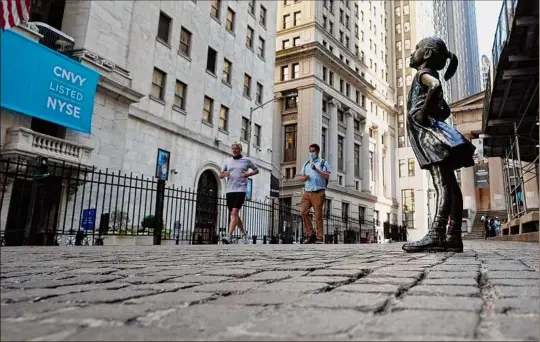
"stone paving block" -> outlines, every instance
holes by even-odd
[[[540,317],[537,315],[531,315],[525,316],[519,315],[497,315],[495,319],[495,326],[504,340],[538,341],[540,339],[539,326],[539,321]]]
[[[536,286],[540,285],[538,279],[491,279],[488,282],[494,285],[519,286]]]
[[[431,271],[427,273],[426,278],[457,278],[467,278],[476,279],[478,276],[479,272],[452,272],[446,271],[448,272],[438,271]]]
[[[502,262],[500,263],[488,263],[484,264],[484,266],[487,270],[492,271],[530,271],[531,269],[520,262],[512,263],[506,263]]]
[[[354,292],[377,293],[388,293],[390,294],[397,293],[401,287],[400,285],[382,284],[369,284],[353,283],[349,284],[340,286],[333,290],[334,291]]]
[[[361,335],[366,332],[378,332],[393,335],[441,336],[474,337],[475,329],[480,317],[475,313],[458,311],[431,311],[415,310],[413,311],[396,311],[386,315],[373,317],[372,319],[361,321],[355,329],[349,333],[352,337]]]
[[[57,341],[62,340],[75,333],[80,329],[78,324],[74,325],[38,324],[31,322],[6,322],[2,320],[0,323],[0,334],[2,341],[25,341],[34,340]]]
[[[404,278],[382,277],[375,277],[367,276],[369,277],[364,277],[359,279],[354,283],[357,284],[386,284],[401,285],[406,287],[410,287],[411,286],[417,282],[417,278]]]
[[[147,295],[154,294],[158,291],[146,290],[132,290],[123,288],[125,289],[113,290],[100,290],[88,291],[77,293],[73,293],[65,294],[50,298],[44,299],[48,301],[70,304],[87,303],[91,304],[102,303],[112,303]]]
[[[404,271],[392,270],[378,269],[369,275],[369,277],[385,277],[406,278],[414,278],[419,279],[421,276],[423,272],[421,271]]]
[[[342,283],[350,281],[350,278],[346,277],[334,276],[304,276],[300,277],[296,277],[283,280],[285,282],[311,282],[326,283],[331,284]]]
[[[339,269],[319,269],[321,270],[316,270],[310,273],[309,272],[309,276],[338,276],[351,277],[355,277],[360,275],[364,272],[361,270],[350,269],[346,270],[342,269],[338,270]]]
[[[326,268],[328,270],[350,270],[363,271],[367,271],[379,268],[380,267],[379,265],[365,264],[359,263],[361,264],[331,264],[330,267]]]
[[[258,270],[248,269],[215,269],[213,270],[209,270],[202,272],[202,275],[220,276],[239,277],[246,277],[254,274],[259,272]]]
[[[64,304],[51,302],[42,301],[42,302],[31,303],[33,304],[29,306],[27,302],[23,302],[4,304],[0,304],[0,316],[2,319],[11,318],[23,318],[26,320],[34,319],[37,317],[46,317],[53,314],[58,311],[62,311],[68,309]]]
[[[489,279],[535,279],[540,282],[540,274],[539,272],[529,271],[530,272],[524,271],[489,271],[487,274]]]
[[[174,278],[173,276],[168,276],[155,275],[151,276],[129,276],[115,281],[118,283],[122,283],[125,282],[131,284],[152,284],[161,283]]]
[[[254,291],[259,292],[278,292],[282,291],[287,292],[291,291],[310,292],[315,292],[320,291],[326,289],[329,285],[325,283],[305,282],[276,282],[274,283],[266,284],[259,287]]]
[[[480,265],[450,265],[443,264],[439,265],[436,265],[428,269],[431,271],[441,271],[460,272],[478,272],[480,269]]]
[[[395,306],[396,309],[412,309],[435,310],[470,311],[481,312],[484,301],[480,298],[458,297],[433,296],[407,295],[397,302]]]
[[[302,307],[327,308],[334,309],[353,309],[365,311],[374,311],[384,306],[390,298],[387,294],[364,293],[360,294],[350,292],[332,291],[331,292],[321,293],[305,296],[292,304],[293,306]]]
[[[271,310],[265,310],[259,315],[253,316],[235,326],[229,326],[228,335],[235,335],[270,336],[276,335],[289,336],[315,336],[319,338],[334,335],[352,328],[360,322],[367,319],[372,314],[358,312],[353,310],[338,310],[307,308],[290,308],[288,307]]]
[[[475,296],[479,296],[480,292],[479,288],[471,286],[450,285],[448,286],[440,285],[442,286],[432,285],[419,285],[409,289],[408,294],[413,295],[413,294],[418,295],[446,296],[466,296],[470,297]]]
[[[156,284],[149,284],[131,285],[126,288],[136,290],[152,290],[157,292],[174,291],[181,289],[193,287],[200,284],[194,283],[160,283]]]
[[[231,277],[221,276],[211,276],[199,275],[193,274],[195,275],[189,275],[178,277],[173,278],[166,281],[165,283],[172,282],[176,282],[197,283],[210,283],[226,281],[233,279],[235,279]]]
[[[149,327],[142,327],[130,325],[131,326],[103,327],[88,327],[68,330],[59,338],[55,334],[54,338],[44,339],[45,340],[68,341],[155,341],[188,341],[205,340],[203,339],[198,339],[196,335],[186,335],[180,328],[176,329],[165,329]]]
[[[2,290],[0,298],[2,302],[36,301],[45,298],[67,294],[96,290],[102,290],[104,291],[121,289],[127,287],[127,284],[90,284],[86,285],[82,285],[64,286],[52,289],[33,289],[25,290],[19,289],[15,291],[9,291],[9,292]]]
[[[169,292],[146,296],[127,300],[122,303],[127,304],[155,305],[154,306],[167,309],[172,307],[185,306],[195,303],[202,302],[211,299],[215,298],[212,293],[199,292],[187,291],[180,290],[175,292]]]
[[[293,302],[297,300],[304,295],[301,291],[297,291],[295,292],[278,292],[274,293],[264,292],[250,292],[238,295],[232,295],[225,297],[220,297],[216,300],[209,303],[211,304],[220,305],[218,304],[229,305],[275,305],[288,304]]]
[[[5,285],[10,288],[29,289],[50,288],[54,288],[63,286],[76,285],[82,285],[87,284],[108,282],[123,278],[119,276],[109,275],[82,275],[80,276],[66,279],[38,281],[38,280],[28,282],[7,284]]]
[[[495,291],[498,296],[503,298],[506,297],[540,297],[540,287],[536,286],[503,286],[499,285],[494,287]]]
[[[494,300],[495,308],[496,312],[508,313],[512,314],[516,313],[521,314],[536,313],[536,314],[540,313],[540,301],[538,297],[522,297],[518,298],[498,298]]]
[[[190,288],[191,291],[200,292],[228,293],[240,293],[259,288],[265,284],[264,282],[252,282],[247,281],[243,282],[229,282],[213,283],[205,284],[197,286]]]
[[[72,307],[68,310],[61,311],[52,316],[39,319],[36,323],[43,324],[72,325],[79,324],[85,326],[120,326],[129,321],[145,315],[149,312],[153,311],[153,308],[145,305],[137,304],[128,305],[121,303],[115,303],[111,304],[101,304],[89,305],[82,307]]]
[[[428,279],[423,279],[421,283],[423,285],[457,285],[472,286],[476,286],[478,285],[476,279],[470,278],[426,278]]]
[[[242,278],[237,281],[276,281],[294,277],[299,277],[304,275],[308,273],[308,271],[265,271],[260,273],[259,273],[243,278]]]

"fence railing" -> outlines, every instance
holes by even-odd
[[[3,245],[61,245],[156,244],[156,235],[165,244],[217,244],[228,229],[229,214],[225,199],[210,192],[205,192],[169,185],[160,190],[157,179],[136,174],[55,162],[44,159],[17,158],[13,159],[0,159],[0,233]],[[277,201],[263,201],[251,200],[245,202],[240,214],[251,241],[258,243],[298,243],[304,238],[304,221],[297,208],[282,205]],[[335,215],[324,215],[324,238],[327,243],[347,243],[376,242],[377,238],[374,220],[346,218]],[[156,212],[163,212],[161,222],[156,216]],[[156,210],[162,205],[161,211]]]

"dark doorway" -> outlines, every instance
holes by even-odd
[[[55,239],[61,195],[61,179],[58,177],[50,177],[45,179],[36,181],[20,179],[16,179],[13,185],[10,203],[6,225],[5,236],[6,245],[10,246],[31,245],[56,245]],[[32,195],[35,192],[33,211],[31,207]],[[25,234],[27,230],[28,225],[28,234],[27,241],[25,241]]]
[[[196,220],[192,244],[206,244],[217,243],[217,229],[218,207],[218,186],[217,179],[211,171],[207,170],[201,176],[198,182],[197,190],[196,213]]]

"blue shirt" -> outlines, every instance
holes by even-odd
[[[305,183],[304,190],[309,192],[322,190],[326,188],[326,181],[323,176],[316,171],[311,168],[311,162],[313,162],[319,170],[331,173],[331,166],[327,160],[324,161],[324,165],[325,166],[321,167],[322,162],[322,158],[318,158],[312,161],[311,159],[304,163],[299,175],[308,175],[309,179]]]

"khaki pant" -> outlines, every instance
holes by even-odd
[[[322,190],[317,192],[308,192],[304,191],[301,203],[301,214],[303,218],[307,237],[313,235],[313,228],[309,214],[312,206],[314,210],[315,219],[317,230],[317,239],[323,242],[323,208],[325,201],[325,192],[326,191]]]

